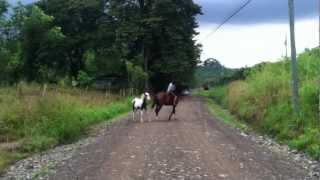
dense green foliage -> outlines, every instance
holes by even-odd
[[[230,82],[236,80],[244,79],[247,71],[247,68],[235,69],[228,68],[222,65],[219,61],[215,59],[209,58],[201,65],[197,67],[195,74],[195,86],[219,86]]]
[[[300,95],[300,105],[301,111],[299,115],[295,114],[292,107],[290,86],[291,78],[290,61],[286,60],[276,63],[267,63],[254,67],[250,72],[245,81],[236,81],[224,87],[215,88],[210,91],[210,96],[226,107],[235,115],[240,119],[246,121],[254,127],[275,137],[279,140],[287,143],[291,146],[300,150],[304,150],[316,159],[320,159],[320,137],[319,102],[319,87],[318,83],[320,75],[320,49],[313,49],[301,54],[298,59],[300,87],[299,91]]]
[[[133,66],[132,70],[143,70],[145,73],[135,72],[143,75],[139,80],[144,81],[147,77],[155,89],[160,89],[172,79],[187,83],[192,80],[194,70],[198,62],[200,49],[193,39],[196,34],[195,28],[197,27],[196,16],[201,13],[200,7],[191,0],[93,0],[41,0],[31,5],[25,6],[20,3],[12,9],[12,13],[8,15],[8,3],[4,0],[0,0],[0,70],[1,84],[17,82],[21,80],[56,83],[63,79],[82,81],[80,77],[86,74],[85,84],[97,77],[112,74],[130,79],[128,73],[127,66],[129,62]],[[137,88],[142,88],[139,84]]]
[[[120,98],[114,98],[108,94],[111,89],[120,90],[123,94],[125,88],[130,88],[131,92],[144,89],[147,83],[155,90],[160,90],[165,88],[169,81],[173,79],[187,85],[193,78],[193,74],[199,59],[200,48],[194,40],[197,26],[196,16],[201,13],[201,8],[191,0],[39,0],[35,4],[25,5],[19,2],[15,7],[10,7],[7,0],[0,0],[0,143],[17,143],[21,146],[16,150],[12,151],[0,149],[0,170],[9,163],[30,153],[41,151],[56,145],[71,142],[83,135],[91,124],[110,119],[117,115],[128,111],[130,107],[126,99]],[[88,87],[92,84],[96,87],[103,87],[106,91],[102,93],[88,91]],[[46,86],[37,86],[23,85],[23,82],[42,84]],[[70,85],[74,86],[87,87],[82,89],[70,88]]]
[[[21,84],[17,88],[9,87],[0,89],[0,143],[10,143],[15,142],[21,145],[13,151],[8,151],[0,149],[0,170],[7,164],[18,158],[24,157],[20,155],[42,151],[57,145],[73,142],[86,133],[90,125],[109,120],[118,115],[128,112],[131,107],[129,99],[116,96],[110,96],[106,97],[105,94],[93,91],[77,90],[67,88],[49,87],[45,97],[40,96],[42,89],[36,85],[25,85]]]

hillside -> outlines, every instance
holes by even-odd
[[[240,70],[242,73],[242,69],[234,69],[228,68],[224,66],[217,60],[213,58],[209,58],[201,65],[198,66],[196,70],[195,77],[197,85],[199,86],[207,84],[207,85],[212,86],[223,84],[229,81],[229,79],[236,79],[240,78],[241,75],[239,74]]]

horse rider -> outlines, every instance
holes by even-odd
[[[171,81],[169,84],[167,89],[167,93],[173,95],[174,97],[175,100],[177,97],[177,95],[173,92],[176,90],[176,86],[174,81]]]

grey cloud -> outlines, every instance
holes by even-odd
[[[236,16],[232,20],[227,23],[231,24],[247,24],[270,23],[283,23],[288,21],[288,0],[252,0],[252,2]],[[206,23],[220,23],[228,16],[229,16],[245,2],[248,0],[193,0],[197,3],[202,6],[202,8],[204,15],[197,17],[201,24]],[[317,16],[318,12],[318,0],[295,0],[296,19],[301,19],[313,17]],[[26,4],[37,1],[35,0],[22,0],[23,3]],[[12,4],[16,4],[17,0],[8,0]]]
[[[252,2],[236,16],[227,23],[232,24],[248,24],[271,23],[283,23],[288,21],[288,0],[252,0]],[[200,23],[220,23],[228,16],[246,2],[246,0],[195,0],[195,2],[202,6],[202,8],[204,15],[198,17]],[[317,16],[318,14],[318,0],[295,0],[295,7],[296,17],[298,20]]]

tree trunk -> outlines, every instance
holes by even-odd
[[[84,63],[82,59],[83,54],[83,50],[81,49],[77,49],[75,50],[71,50],[73,51],[69,54],[70,64],[70,73],[71,77],[73,77],[76,81],[78,76],[79,71],[84,69]]]
[[[144,17],[145,19],[146,11],[146,5],[144,0],[139,0],[140,16],[141,23],[140,31],[144,32],[141,38],[141,54],[143,58],[143,63],[145,73],[148,74],[148,51],[145,43],[146,37],[146,27],[143,21]],[[144,84],[145,91],[149,90],[149,79],[150,78],[146,77]]]

